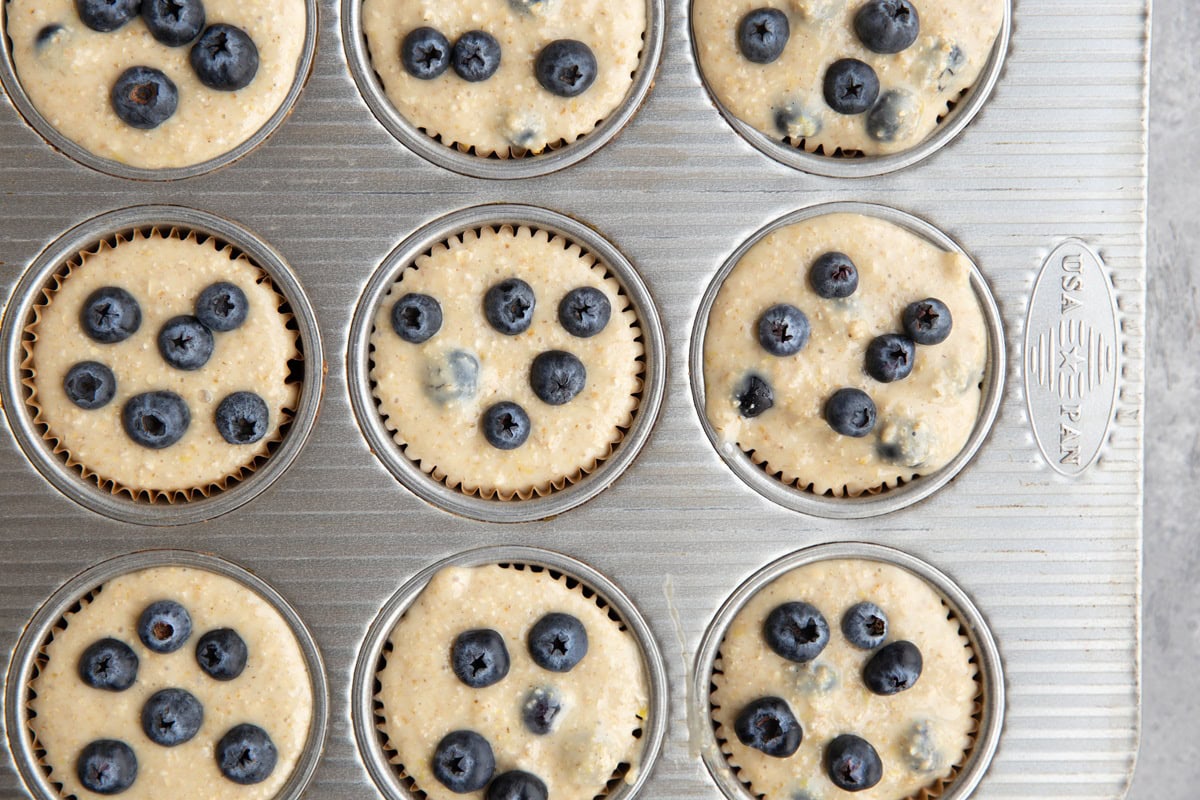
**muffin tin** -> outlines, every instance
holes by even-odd
[[[701,731],[689,724],[697,650],[720,605],[744,580],[783,555],[826,542],[884,543],[936,566],[968,594],[986,618],[1004,661],[1005,710],[1000,744],[972,798],[1071,797],[1116,800],[1128,783],[1138,739],[1147,12],[1146,0],[1112,0],[1098,13],[1069,0],[1014,4],[1008,53],[991,97],[961,134],[919,164],[868,179],[847,181],[793,169],[768,158],[730,128],[709,98],[691,55],[687,0],[666,0],[663,56],[644,106],[617,137],[565,170],[515,181],[481,180],[439,167],[394,139],[364,102],[345,59],[340,1],[320,0],[317,54],[311,78],[285,125],[226,169],[175,182],[128,180],[90,169],[56,151],[21,118],[20,99],[0,102],[0,292],[10,313],[27,301],[21,275],[66,232],[109,211],[147,203],[181,205],[237,222],[279,251],[313,305],[327,370],[319,419],[288,470],[253,501],[203,523],[177,508],[146,526],[95,514],[47,481],[17,445],[17,428],[0,436],[0,659],[9,659],[21,632],[47,597],[81,570],[115,555],[166,547],[211,552],[243,564],[290,599],[324,654],[330,690],[330,736],[306,796],[349,800],[377,793],[350,726],[353,670],[372,621],[398,589],[436,561],[487,544],[540,546],[581,559],[625,591],[662,650],[670,701],[662,752],[637,796],[678,800],[723,797],[701,760]],[[347,358],[353,312],[378,265],[417,230],[456,211],[491,203],[531,205],[581,221],[630,260],[662,315],[665,349],[663,403],[645,445],[618,480],[586,502],[549,519],[513,524],[473,520],[439,509],[402,487],[374,454],[351,408]],[[762,227],[796,210],[833,202],[864,202],[903,210],[943,231],[970,254],[991,287],[1003,323],[1006,373],[992,430],[959,475],[920,502],[871,518],[828,519],[782,507],[743,484],[709,444],[690,392],[689,343],[706,287],[730,254]],[[1051,467],[1034,432],[1060,431],[1045,445],[1052,457],[1071,435],[1025,397],[1030,347],[1047,321],[1041,265],[1075,239],[1099,255],[1115,304],[1091,310],[1117,325],[1113,414],[1088,422],[1105,436],[1096,463],[1067,475]],[[27,796],[12,750],[0,753],[0,798]]]

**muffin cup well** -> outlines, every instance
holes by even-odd
[[[987,283],[977,265],[972,260],[970,281],[981,308],[987,330],[988,354],[979,413],[969,438],[957,455],[942,468],[902,484],[852,497],[820,495],[810,490],[786,483],[770,474],[739,447],[722,442],[707,416],[704,377],[704,342],[710,311],[725,279],[754,245],[773,232],[798,222],[829,214],[850,213],[875,217],[894,224],[919,236],[939,248],[969,257],[960,245],[930,223],[890,207],[858,202],[837,202],[800,209],[770,223],[741,244],[719,269],[702,298],[691,337],[690,376],[694,403],[702,426],[710,442],[726,464],[741,480],[768,499],[790,509],[821,517],[843,519],[877,516],[901,509],[928,497],[946,484],[965,467],[987,438],[999,409],[1005,376],[1006,352],[1001,316]]]
[[[40,654],[65,616],[105,583],[123,575],[155,567],[187,567],[209,572],[234,580],[261,597],[282,617],[296,638],[307,669],[312,697],[312,718],[303,750],[291,775],[274,800],[294,800],[300,796],[315,772],[325,742],[328,708],[328,690],[322,657],[313,637],[292,606],[267,583],[241,567],[217,557],[186,550],[147,550],[116,557],[93,566],[66,582],[38,610],[24,629],[17,643],[6,676],[4,702],[8,743],[17,769],[30,795],[38,800],[62,800],[63,796],[49,779],[39,753],[39,746],[30,727],[27,705],[31,683],[40,667]]]
[[[34,261],[14,288],[0,331],[5,363],[0,395],[11,428],[21,448],[34,467],[62,493],[91,510],[118,520],[149,525],[186,524],[219,516],[250,501],[276,480],[297,456],[315,422],[323,381],[323,358],[315,315],[298,281],[280,254],[259,238],[231,221],[203,212],[175,206],[141,206],[106,213],[73,228],[45,249]],[[27,365],[29,327],[46,291],[71,270],[71,260],[100,243],[130,236],[133,231],[154,231],[210,237],[244,255],[270,279],[274,291],[283,299],[295,325],[300,357],[292,372],[301,371],[299,398],[284,435],[264,462],[243,466],[244,476],[229,476],[182,494],[127,488],[75,464],[68,450],[58,446],[45,425],[38,423],[29,385],[36,373]]]
[[[420,228],[387,257],[371,279],[360,300],[351,325],[347,370],[350,399],[359,424],[373,452],[403,485],[424,500],[451,512],[482,521],[517,522],[536,520],[558,515],[588,500],[607,488],[635,459],[648,438],[660,408],[665,385],[665,343],[661,324],[653,300],[634,267],[614,246],[589,227],[557,213],[536,207],[519,205],[478,206],[453,213]],[[385,423],[373,393],[371,377],[372,350],[370,342],[376,310],[401,273],[434,246],[466,230],[507,226],[524,226],[563,237],[597,258],[617,281],[637,317],[644,351],[640,397],[628,429],[609,455],[598,462],[591,471],[561,477],[542,489],[507,500],[466,492],[425,471],[402,452]]]
[[[840,559],[856,559],[880,562],[904,569],[930,585],[940,597],[969,643],[979,674],[978,720],[972,743],[951,779],[919,791],[913,796],[926,800],[936,797],[946,800],[966,800],[981,781],[997,749],[1004,722],[1005,694],[1003,667],[998,648],[985,619],[966,593],[948,576],[922,560],[898,550],[873,544],[842,542],[810,547],[783,557],[757,571],[725,601],[704,634],[697,653],[692,679],[689,729],[699,734],[699,748],[708,771],[724,795],[731,800],[754,800],[754,796],[727,761],[716,736],[711,704],[712,678],[723,640],[733,619],[756,594],[774,580],[793,570],[816,562]]]
[[[561,573],[563,578],[577,581],[579,590],[593,592],[596,600],[616,614],[637,642],[649,689],[648,716],[642,729],[638,774],[632,782],[620,781],[604,795],[605,800],[629,800],[636,796],[652,771],[662,745],[667,725],[668,687],[665,667],[660,650],[645,620],[629,598],[601,573],[571,557],[544,549],[520,546],[493,546],[466,551],[449,557],[427,567],[408,580],[385,604],[369,628],[355,663],[351,693],[351,708],[354,732],[360,754],[373,781],[387,800],[417,800],[424,795],[409,786],[385,751],[385,737],[378,727],[379,715],[375,684],[385,647],[395,627],[435,574],[444,568],[502,565],[518,568],[536,568]]]

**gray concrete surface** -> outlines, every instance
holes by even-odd
[[[1195,256],[1200,246],[1200,145],[1198,100],[1200,96],[1200,21],[1196,0],[1154,0],[1150,130],[1150,186],[1148,276],[1148,341],[1146,409],[1143,646],[1143,729],[1141,751],[1128,800],[1194,800],[1200,797],[1200,561],[1200,415],[1196,414],[1200,390],[1200,267]]]

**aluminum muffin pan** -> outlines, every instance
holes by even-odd
[[[25,711],[29,683],[33,679],[39,654],[55,627],[81,598],[112,579],[152,567],[177,566],[191,567],[233,579],[263,598],[282,616],[296,637],[308,672],[313,701],[312,720],[303,751],[289,779],[273,800],[293,800],[301,796],[317,768],[325,741],[328,712],[328,688],[321,654],[310,632],[291,605],[269,585],[240,567],[219,558],[185,550],[150,550],[116,557],[95,565],[65,583],[40,607],[23,631],[14,651],[5,680],[5,723],[9,747],[28,792],[38,800],[59,800],[62,796],[52,785],[41,763]]]
[[[711,282],[702,300],[691,340],[690,373],[693,396],[702,427],[713,446],[737,476],[765,497],[793,510],[829,518],[869,517],[889,513],[927,498],[954,478],[967,464],[983,444],[991,429],[999,409],[1005,380],[1006,348],[1000,312],[980,268],[972,260],[970,281],[980,305],[987,330],[988,354],[979,412],[975,426],[961,451],[941,469],[878,493],[867,493],[857,497],[838,497],[822,495],[783,483],[758,466],[740,447],[722,442],[707,417],[704,375],[704,342],[711,307],[726,278],[753,246],[774,231],[799,222],[828,214],[851,213],[883,219],[914,233],[940,249],[970,257],[960,245],[931,224],[899,210],[879,205],[851,202],[841,202],[803,208],[769,223],[744,242],[726,261]]]

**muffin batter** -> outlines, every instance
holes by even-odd
[[[900,568],[874,561],[847,559],[816,562],[790,571],[760,590],[734,618],[723,640],[713,679],[712,708],[724,754],[753,794],[772,800],[835,800],[853,797],[863,800],[902,800],[925,789],[937,796],[971,745],[979,686],[969,644],[936,592],[922,580]],[[912,688],[890,696],[875,695],[865,687],[861,673],[874,653],[850,645],[840,626],[843,612],[861,601],[871,601],[888,616],[887,642],[908,640],[918,646],[925,662],[920,677]],[[763,635],[764,621],[775,607],[794,600],[814,604],[829,624],[829,643],[814,660],[802,664],[789,661],[767,648]],[[785,699],[803,730],[803,739],[793,756],[774,758],[742,744],[733,732],[733,721],[748,703],[766,695]],[[873,788],[851,794],[836,787],[826,774],[823,758],[826,745],[837,736],[848,733],[863,737],[875,747],[883,763],[882,779]]]
[[[451,800],[456,797],[483,798],[483,791],[454,795],[434,777],[429,763],[440,740],[450,732],[469,728],[488,740],[494,753],[496,774],[518,769],[537,775],[556,800],[591,800],[606,793],[605,785],[624,768],[624,780],[634,781],[639,767],[640,742],[633,733],[643,727],[649,709],[647,681],[635,640],[594,601],[546,572],[488,566],[473,568],[449,568],[438,571],[390,635],[385,667],[378,672],[380,729],[396,753],[393,760],[431,800]],[[549,612],[570,613],[584,624],[589,642],[586,655],[569,672],[553,673],[535,664],[525,646],[531,626]],[[506,678],[484,688],[470,688],[451,671],[451,645],[462,631],[484,628],[502,634],[512,663]],[[536,735],[524,726],[522,709],[531,691],[549,691],[562,705],[550,734]]]
[[[107,582],[77,611],[68,613],[44,649],[45,662],[32,682],[29,725],[44,753],[50,781],[62,785],[62,797],[99,798],[80,784],[75,769],[77,756],[88,743],[105,738],[123,741],[133,749],[138,762],[137,780],[119,796],[126,800],[158,798],[244,800],[263,800],[274,797],[290,777],[308,737],[313,702],[309,677],[298,642],[283,618],[261,596],[229,578],[192,567],[157,567],[124,575]],[[277,750],[279,760],[265,781],[242,786],[224,777],[213,754],[217,743],[230,728],[248,722],[267,731]],[[193,739],[168,748],[150,741],[139,720],[145,700],[167,687],[187,690],[203,704],[203,724]],[[102,690],[85,685],[78,672],[80,657],[90,645],[109,636],[130,646],[138,658],[136,682],[123,691]],[[192,637],[172,653],[154,653],[139,640],[138,625],[143,609],[162,599],[181,603],[192,619]],[[245,669],[234,680],[216,681],[197,666],[195,643],[206,632],[223,627],[235,630],[248,647]]]
[[[754,245],[725,279],[710,312],[704,346],[706,414],[722,442],[739,447],[769,474],[781,473],[781,481],[822,494],[855,496],[938,470],[961,450],[975,426],[981,402],[981,383],[988,357],[987,334],[979,302],[970,284],[971,263],[961,254],[942,251],[918,236],[879,218],[835,213],[807,220],[776,230]],[[877,336],[902,332],[901,317],[908,304],[932,297],[944,301],[953,315],[953,329],[942,344],[916,347],[915,367],[907,378],[886,384],[873,379],[864,369],[867,348]],[[760,314],[777,303],[790,303],[806,314],[812,330],[808,344],[796,355],[777,357],[765,352],[754,331]],[[878,419],[871,434],[858,439],[835,432],[822,414],[826,402],[834,392],[847,387],[866,391],[876,406]],[[858,290],[844,300],[820,298],[809,282],[809,265],[827,251],[844,252],[858,268]],[[761,376],[773,389],[774,406],[750,419],[740,414],[737,393],[749,375]]]

